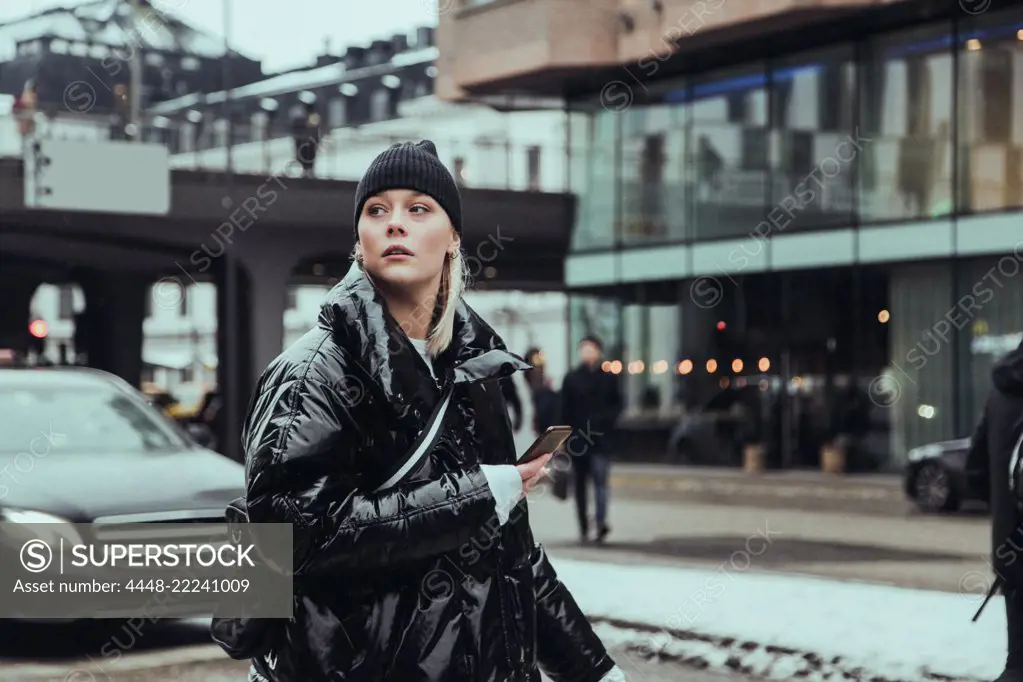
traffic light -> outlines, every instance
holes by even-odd
[[[711,348],[714,355],[719,356],[727,355],[733,351],[733,341],[732,334],[725,321],[719,320],[715,325],[712,334]]]
[[[43,355],[45,351],[46,341],[48,334],[48,325],[43,319],[35,319],[29,325],[28,331],[30,336],[29,349],[39,355]]]

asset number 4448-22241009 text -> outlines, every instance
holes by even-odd
[[[176,593],[238,593],[247,592],[251,581],[247,579],[192,579],[148,579],[129,580],[126,584],[124,589],[131,592]]]

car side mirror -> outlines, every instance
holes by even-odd
[[[187,432],[194,442],[202,447],[212,449],[215,444],[216,439],[212,430],[207,425],[199,423],[190,423],[186,425]]]

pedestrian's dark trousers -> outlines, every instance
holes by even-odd
[[[607,454],[599,451],[589,451],[581,455],[573,457],[572,466],[575,482],[575,497],[579,526],[582,533],[586,533],[588,529],[588,481],[592,479],[594,485],[597,529],[603,528],[606,524],[608,500],[609,494],[608,490],[609,458]]]

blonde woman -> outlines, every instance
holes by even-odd
[[[524,496],[537,481],[550,455],[519,466],[499,380],[528,367],[463,300],[462,210],[458,188],[430,142],[394,144],[373,161],[355,192],[356,245],[352,270],[325,298],[317,326],[270,364],[259,382],[244,431],[249,519],[254,522],[291,522],[295,530],[295,605],[293,618],[276,626],[265,650],[256,655],[251,676],[289,682],[340,680],[414,682],[540,680],[540,667],[556,682],[593,682],[624,679],[532,535]],[[407,456],[432,422],[439,424],[433,444],[419,459]]]

